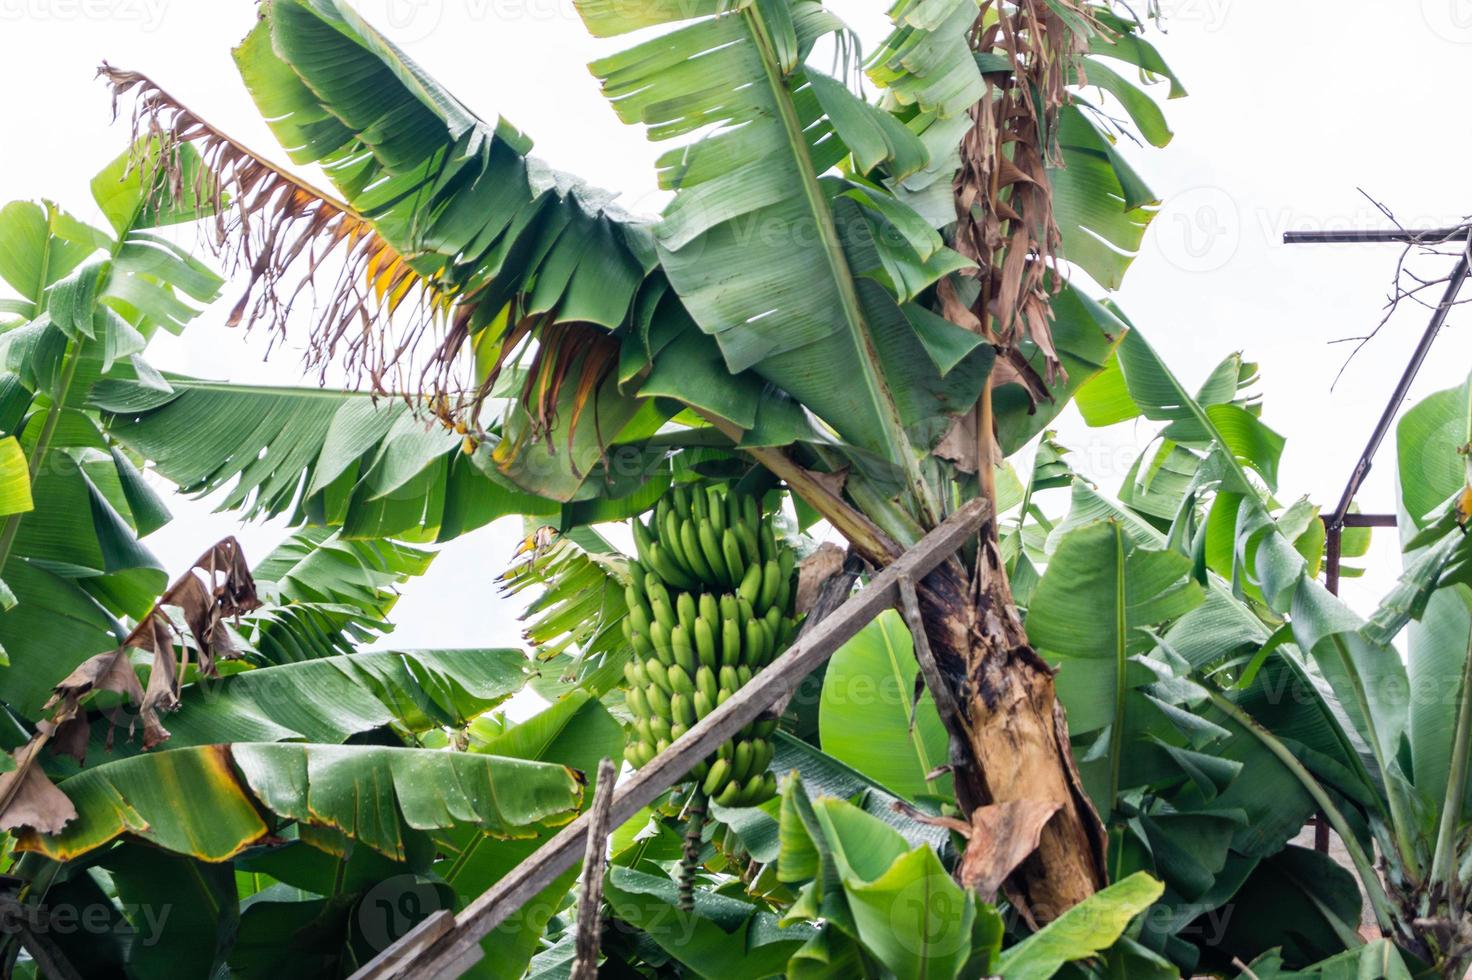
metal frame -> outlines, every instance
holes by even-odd
[[[791,647],[712,713],[706,716],[664,752],[618,787],[604,813],[584,812],[456,915],[441,910],[416,927],[351,976],[353,980],[455,978],[481,958],[481,940],[558,877],[576,865],[587,851],[592,822],[601,814],[607,826],[620,826],[678,782],[698,763],[770,707],[789,696],[801,681],[882,612],[913,598],[913,587],[978,533],[991,509],[981,498],[970,501],[875,576],[831,614],[799,637]]]
[[[1323,518],[1327,531],[1325,576],[1327,589],[1337,596],[1340,582],[1340,554],[1343,529],[1347,527],[1395,527],[1397,522],[1394,514],[1350,514],[1349,509],[1372,466],[1373,460],[1424,362],[1469,274],[1468,250],[1464,250],[1450,274],[1441,300],[1417,343],[1351,473],[1334,511]],[[1429,245],[1468,240],[1472,225],[1464,224],[1450,228],[1348,231],[1286,232],[1283,236],[1284,244],[1368,243],[1394,243],[1410,245]]]
[[[1376,455],[1469,274],[1469,249],[1464,249],[1449,277],[1442,297],[1416,345],[1347,481],[1338,503],[1331,514],[1322,516],[1326,531],[1325,585],[1330,593],[1337,595],[1340,587],[1342,532],[1346,527],[1396,527],[1398,522],[1394,514],[1354,514],[1349,509],[1372,466]],[[1472,225],[1464,224],[1450,228],[1352,231],[1285,232],[1283,244],[1370,243],[1395,243],[1407,245],[1429,245],[1468,240]],[[1326,854],[1329,844],[1327,823],[1315,818],[1315,849]]]

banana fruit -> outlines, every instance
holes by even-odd
[[[626,702],[636,720],[624,758],[636,767],[646,765],[682,734],[723,703],[789,646],[796,633],[795,552],[779,539],[756,498],[719,485],[675,487],[658,502],[647,524],[636,518],[631,523],[638,557],[625,593],[628,609],[622,628],[632,654],[624,666]],[[776,777],[770,770],[776,719],[758,719],[690,771],[690,777],[706,797],[726,806],[756,806],[776,794]]]

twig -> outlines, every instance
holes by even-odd
[[[598,767],[592,815],[584,852],[583,881],[577,910],[576,959],[570,980],[596,980],[602,919],[601,912],[603,884],[607,861],[607,841],[610,831],[611,808],[616,772],[612,759],[604,758]]]

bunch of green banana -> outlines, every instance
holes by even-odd
[[[717,486],[675,488],[658,502],[648,526],[635,518],[633,529],[638,556],[626,594],[628,612],[623,628],[633,654],[625,666],[627,703],[635,718],[635,735],[624,756],[634,766],[645,765],[729,697],[788,646],[795,634],[795,553],[777,538],[769,518],[763,518],[756,498]],[[761,719],[749,725],[690,772],[699,792],[723,805],[756,805],[775,794],[775,776],[767,771],[772,757],[776,719]]]

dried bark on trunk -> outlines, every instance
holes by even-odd
[[[971,574],[955,559],[935,571],[920,585],[919,596],[931,649],[963,712],[952,735],[962,741],[954,775],[958,799],[967,814],[980,805],[1025,800],[1056,802],[1060,808],[1044,826],[1037,851],[1014,872],[1004,888],[1013,904],[1036,924],[1048,922],[1106,885],[1105,836],[1101,821],[1082,786],[1070,751],[1065,714],[1055,695],[1052,669],[1030,647],[989,533],[984,533],[977,567]]]

